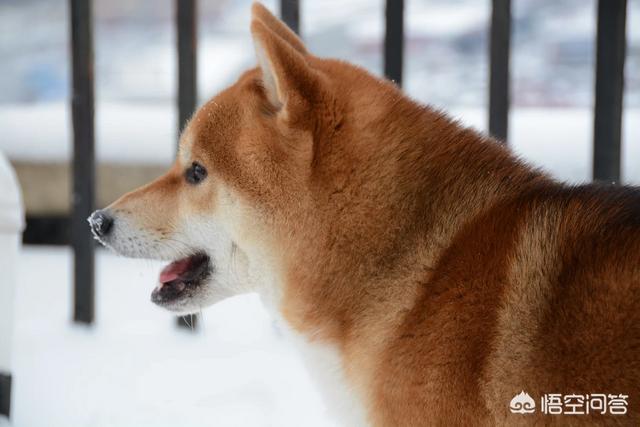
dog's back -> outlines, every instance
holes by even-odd
[[[489,425],[539,422],[576,423],[602,422],[628,424],[640,416],[640,326],[640,190],[626,187],[592,185],[569,187],[545,180],[526,186],[512,197],[500,198],[495,204],[464,224],[427,275],[421,296],[405,317],[402,326],[388,345],[377,382],[377,405],[382,408],[379,421],[382,425],[425,425],[425,409],[430,419],[469,425],[484,422]],[[555,416],[542,408],[544,397],[553,394],[583,398],[573,418]],[[588,409],[590,395],[625,395],[626,416]],[[512,414],[509,405],[511,398],[525,390],[538,403],[538,410],[531,414]]]

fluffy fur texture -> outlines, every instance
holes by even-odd
[[[640,424],[640,189],[602,185],[566,186],[523,163],[502,145],[405,96],[397,87],[345,62],[318,58],[307,52],[301,41],[261,5],[255,4],[251,25],[259,66],[243,74],[237,82],[199,109],[182,135],[180,156],[171,170],[156,181],[121,198],[108,209],[116,219],[107,243],[124,255],[171,259],[206,250],[215,268],[208,282],[172,310],[192,312],[236,292],[258,291],[303,347],[312,349],[320,377],[337,389],[347,426],[365,423],[378,426],[461,425],[507,425],[535,423]],[[538,400],[542,393],[621,393],[629,395],[627,416],[582,416],[514,415],[507,410],[512,397],[523,389]],[[197,186],[184,181],[184,172],[194,160],[206,167],[209,176]]]

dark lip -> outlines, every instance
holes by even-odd
[[[193,260],[193,267],[184,275],[179,278],[167,283],[161,284],[152,291],[151,296],[151,301],[158,305],[172,304],[191,297],[196,290],[201,286],[203,282],[209,278],[213,270],[213,268],[210,257],[205,252],[198,252],[190,256]]]

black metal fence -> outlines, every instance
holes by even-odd
[[[73,179],[72,244],[74,252],[74,320],[90,324],[94,318],[94,244],[85,220],[94,209],[95,199],[94,120],[94,92],[91,0],[70,0],[73,85],[72,107],[73,115]],[[593,179],[619,183],[620,177],[620,161],[623,79],[625,43],[626,0],[599,0],[598,12],[593,167]],[[489,132],[501,140],[507,142],[509,106],[509,60],[511,25],[511,0],[492,0],[490,37]],[[178,131],[182,127],[196,106],[196,42],[197,0],[175,0],[178,60]],[[404,0],[386,0],[384,52],[384,75],[399,85],[402,84],[404,50]],[[280,15],[295,32],[300,32],[300,0],[280,0]]]
[[[74,256],[74,320],[78,322],[91,323],[94,318],[94,240],[88,231],[86,218],[93,212],[95,204],[95,168],[94,125],[94,74],[93,37],[91,1],[81,0],[71,0],[70,6],[71,16],[72,70],[72,116],[74,140],[73,145],[73,188],[71,225]]]

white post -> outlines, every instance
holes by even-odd
[[[3,273],[3,278],[0,282],[0,417],[4,416],[8,417],[10,412],[12,371],[11,370],[11,356],[13,331],[14,301],[18,256],[21,239],[21,232],[24,226],[24,218],[21,197],[18,183],[13,170],[4,155],[0,151],[0,269]]]

